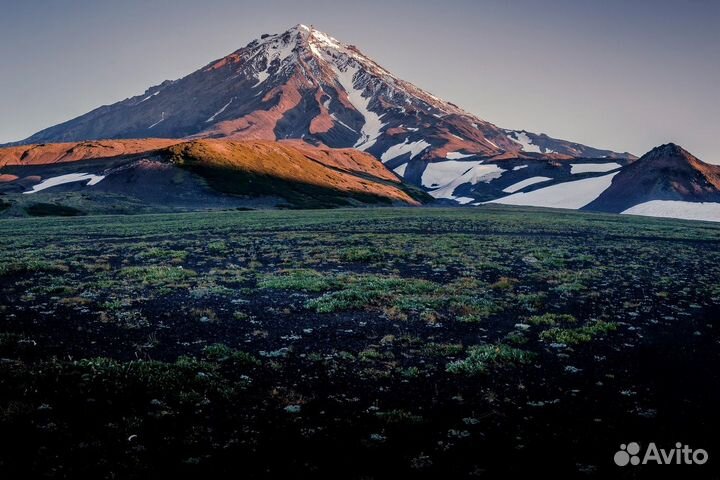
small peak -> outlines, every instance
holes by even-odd
[[[670,142],[671,143],[664,144],[654,148],[652,151],[656,153],[666,154],[681,155],[688,155],[689,153],[684,149],[680,146],[674,143]]]
[[[662,164],[668,162],[675,162],[692,163],[701,161],[680,146],[674,143],[667,143],[654,148],[641,157],[638,161],[642,160],[641,164]]]

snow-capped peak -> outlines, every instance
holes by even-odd
[[[181,79],[150,88],[145,93],[95,111],[37,134],[26,140],[40,143],[49,141],[102,138],[126,138],[145,135],[173,138],[221,138],[278,140],[297,139],[334,148],[354,147],[385,160],[391,170],[402,171],[408,181],[420,184],[423,170],[430,164],[437,163],[465,168],[465,162],[481,162],[494,157],[526,159],[543,158],[614,158],[623,156],[609,151],[599,150],[521,130],[504,130],[395,76],[353,45],[346,44],[311,25],[298,24],[284,32],[264,35],[228,55]]]
[[[336,39],[316,29],[312,28],[309,31],[309,41],[316,44],[320,44],[326,47],[336,49],[340,49],[344,46]]]
[[[255,74],[259,85],[274,62],[296,66],[303,59],[311,65],[301,65],[300,70],[306,70],[308,66],[314,75],[328,67],[330,71],[345,71],[348,67],[359,71],[358,77],[363,84],[358,87],[364,89],[368,82],[374,85],[373,90],[385,89],[391,97],[396,98],[404,104],[413,105],[417,108],[439,115],[458,114],[470,116],[467,112],[407,82],[398,79],[387,70],[365,55],[352,45],[345,44],[332,36],[312,26],[298,24],[282,33],[271,35],[263,35],[260,40],[253,41],[244,48],[232,53],[229,57],[244,65],[250,62],[255,66]],[[226,58],[216,63],[223,66],[226,62]]]

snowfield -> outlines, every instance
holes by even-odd
[[[636,205],[620,213],[622,214],[683,219],[694,220],[700,220],[720,222],[720,203],[708,202],[693,202],[681,201],[659,200],[654,200]]]
[[[531,140],[525,132],[519,131],[508,131],[508,137],[513,141],[521,145],[521,149],[526,152],[538,153],[542,153],[539,147],[533,144]]]
[[[447,176],[443,177],[442,170],[435,169],[428,174],[427,168],[423,174],[422,181],[424,186],[428,180],[430,182],[445,180],[445,184],[436,183],[442,187],[427,192],[435,198],[440,198],[456,200],[461,203],[468,203],[474,200],[467,197],[454,197],[454,190],[461,185],[468,183],[472,185],[482,182],[488,183],[498,178],[506,171],[493,164],[477,164],[473,167],[471,162],[454,162],[461,164],[470,165],[460,176]],[[431,163],[428,167],[432,165],[444,165],[451,162],[440,162],[436,163]]]
[[[68,183],[86,181],[88,186],[95,185],[105,178],[105,176],[103,176],[85,173],[72,173],[47,179],[38,184],[34,185],[31,190],[22,193],[26,194],[30,194],[56,186]]]
[[[518,193],[505,197],[493,200],[487,203],[495,203],[513,205],[536,206],[542,207],[572,209],[579,209],[593,201],[605,190],[609,187],[614,177],[618,172],[607,175],[562,183],[525,193]]]
[[[443,162],[433,162],[428,164],[423,173],[421,181],[422,185],[429,188],[433,188],[445,185],[464,174],[469,170],[481,164],[483,161],[445,161]]]
[[[381,120],[381,116],[369,110],[369,105],[371,97],[366,98],[362,96],[364,89],[355,89],[355,77],[360,68],[356,66],[347,65],[345,71],[343,71],[336,67],[334,67],[339,82],[348,95],[348,99],[353,106],[364,118],[365,122],[361,130],[361,136],[353,147],[363,151],[371,147],[381,133],[381,129],[385,125]]]
[[[381,161],[386,162],[392,159],[410,152],[410,159],[412,159],[428,147],[431,145],[422,139],[414,142],[408,143],[408,137],[403,142],[392,146],[381,155]]]
[[[528,186],[548,181],[553,179],[549,177],[537,176],[535,177],[531,177],[516,183],[502,190],[507,193],[514,193],[518,191],[523,189]]]
[[[622,166],[618,163],[614,162],[610,162],[608,163],[591,163],[575,164],[571,164],[571,174],[576,174],[592,172],[598,173],[599,172],[606,172],[614,170],[619,168]]]

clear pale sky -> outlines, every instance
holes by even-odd
[[[84,113],[96,107],[142,93],[149,86],[180,77],[243,46],[261,34],[281,32],[297,23],[311,24],[346,43],[354,44],[393,73],[502,127],[524,129],[594,146],[641,154],[659,144],[674,141],[706,161],[720,164],[720,1],[710,0],[536,0],[354,1],[252,0],[126,0],[122,1],[78,0],[0,0],[0,142],[20,140],[39,130]]]

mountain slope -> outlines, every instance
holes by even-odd
[[[529,132],[502,129],[426,92],[410,83],[396,77],[352,46],[343,43],[311,27],[298,25],[281,34],[267,35],[179,80],[163,82],[138,96],[96,109],[82,116],[39,132],[20,143],[56,142],[102,139],[160,137],[175,138],[219,138],[275,140],[293,138],[337,148],[353,147],[368,152],[387,163],[392,170],[405,164],[408,173],[421,171],[430,162],[469,157],[482,158],[635,158],[629,154],[597,149]]]
[[[655,148],[637,160],[623,165],[623,161],[575,160],[568,162],[538,161],[509,161],[477,165],[474,170],[486,172],[471,184],[463,184],[452,192],[461,203],[480,204],[472,201],[482,193],[490,203],[569,209],[701,220],[720,221],[720,166],[704,163],[677,145],[668,144]]]
[[[671,143],[655,148],[636,161],[626,166],[613,178],[612,183],[596,200],[586,206],[585,210],[592,210],[610,212],[622,212],[634,206],[645,202],[661,200],[666,201],[703,202],[720,202],[720,166],[704,163],[679,146]]]
[[[299,205],[322,206],[333,206],[339,204],[352,204],[351,199],[359,203],[398,202],[416,205],[420,204],[403,190],[399,179],[380,165],[373,157],[353,150],[340,150],[320,149],[294,142],[238,141],[203,139],[178,144],[167,148],[171,163],[197,173],[207,179],[216,190],[230,194],[261,196],[273,192]]]
[[[32,165],[44,165],[56,163],[74,162],[91,159],[103,159],[115,157],[124,157],[139,154],[146,154],[178,143],[177,139],[138,139],[136,140],[118,140],[74,142],[17,146],[0,149],[0,168],[7,166]]]
[[[34,204],[40,203],[73,208],[85,213],[133,213],[149,211],[195,210],[213,208],[254,208],[258,207],[307,208],[385,204],[418,204],[425,194],[404,184],[372,156],[352,149],[332,149],[315,147],[299,141],[233,141],[221,139],[205,139],[189,141],[150,139],[146,140],[124,140],[36,145],[0,149],[0,194],[6,214],[18,215]]]

